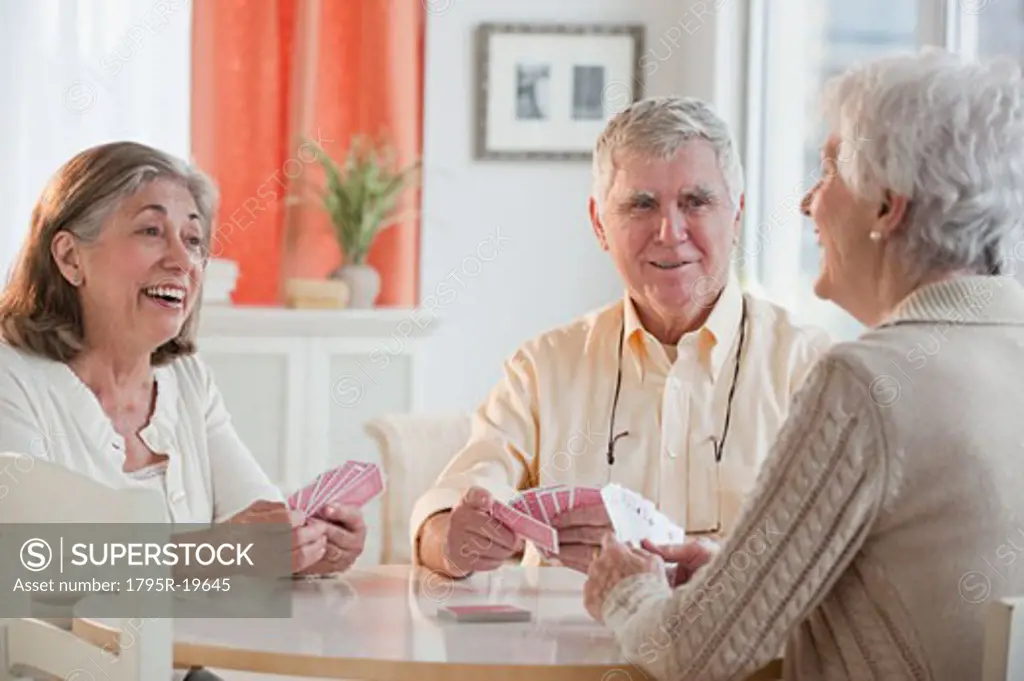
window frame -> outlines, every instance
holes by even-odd
[[[805,24],[799,20],[818,0],[749,0],[745,17],[745,89],[742,152],[746,174],[746,203],[736,265],[743,282],[764,297],[791,310],[802,321],[818,324],[833,332],[843,314],[833,303],[818,300],[808,288],[801,265],[802,231],[808,228],[799,214],[799,198],[812,184],[803,166],[791,152],[778,153],[794,146],[804,147],[806,104],[812,85],[792,76],[794,64],[801,63],[811,41],[794,36],[793,27]],[[974,58],[977,53],[978,14],[965,11],[958,0],[917,0],[917,46],[935,45]],[[770,46],[784,44],[785,50],[772,52]],[[785,95],[773,83],[786,82]]]

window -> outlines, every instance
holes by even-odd
[[[819,106],[823,82],[856,62],[899,51],[913,51],[925,43],[966,50],[980,34],[986,42],[985,23],[997,24],[992,30],[1001,30],[1010,20],[989,10],[997,5],[1024,6],[1019,0],[752,0],[750,18],[747,146],[748,200],[740,265],[747,281],[755,281],[764,296],[792,310],[799,320],[824,327],[841,340],[858,336],[864,327],[833,303],[817,299],[812,288],[820,270],[819,251],[811,223],[799,213],[800,200],[819,175],[819,150],[826,134]],[[1003,44],[1013,44],[1018,54],[1024,54],[1024,31],[1019,28],[1010,36],[1003,36]],[[988,4],[984,11],[967,14],[964,3]],[[1024,28],[1024,19],[1014,13],[1015,26]]]
[[[1011,56],[1024,62],[1024,2],[1020,0],[971,0],[975,9],[973,14],[965,14],[962,21],[962,26],[965,33],[973,32],[978,38],[973,42],[977,54],[982,57]]]
[[[113,140],[130,139],[150,144],[185,158],[189,158],[190,24],[188,3],[169,3],[182,9],[160,16],[158,3],[140,3],[135,0],[104,0],[100,2],[0,2],[0,49],[4,63],[17,66],[0,71],[0,89],[7,103],[0,112],[0,181],[0,276],[5,279],[28,231],[32,208],[46,183],[61,164],[86,147]]]

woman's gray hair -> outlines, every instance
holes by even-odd
[[[1021,239],[1024,216],[1024,93],[1020,66],[1009,60],[971,61],[932,47],[918,53],[887,56],[856,66],[826,82],[823,97],[824,112],[832,133],[841,140],[836,162],[840,176],[856,195],[879,201],[884,190],[908,197],[910,206],[900,238],[907,267],[917,277],[930,270],[966,269],[975,273],[992,273],[1000,266],[1004,271]]]
[[[69,362],[83,349],[84,329],[78,291],[62,275],[51,252],[52,239],[61,231],[67,231],[85,243],[93,242],[99,235],[107,219],[124,200],[158,178],[166,178],[179,182],[188,189],[197,206],[203,230],[204,253],[208,255],[219,196],[215,185],[204,173],[172,155],[139,143],[126,141],[105,144],[86,149],[67,161],[54,175],[44,189],[33,210],[29,232],[14,264],[6,287],[0,295],[0,332],[10,345],[59,361]],[[156,350],[151,358],[154,365],[166,364],[177,356],[195,352],[195,337],[200,304],[198,300],[178,335]]]
[[[738,209],[740,196],[743,192],[743,168],[727,125],[705,101],[690,97],[652,97],[637,102],[612,117],[597,141],[593,156],[593,196],[601,208],[611,184],[617,158],[622,153],[655,158],[670,158],[680,147],[694,139],[704,139],[713,146],[733,206]]]

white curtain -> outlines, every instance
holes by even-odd
[[[45,182],[62,163],[82,149],[108,141],[125,139],[147,143],[187,159],[189,155],[191,4],[188,0],[0,0],[0,94],[6,99],[0,107],[0,277],[6,278],[8,268],[26,233],[32,208]]]

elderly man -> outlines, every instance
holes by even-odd
[[[419,563],[455,577],[494,568],[524,549],[523,541],[488,515],[491,498],[507,501],[519,490],[558,483],[599,487],[613,482],[640,493],[691,535],[728,533],[787,412],[789,401],[830,341],[823,332],[798,326],[782,308],[743,293],[730,268],[743,210],[742,168],[725,123],[698,99],[669,97],[641,100],[611,119],[595,146],[589,214],[597,242],[611,257],[626,286],[623,298],[525,343],[505,364],[502,378],[475,415],[471,438],[412,509],[413,554]],[[585,572],[609,523],[601,505],[561,513],[557,518],[561,563]],[[536,564],[543,559],[532,544],[525,547],[524,564]]]

